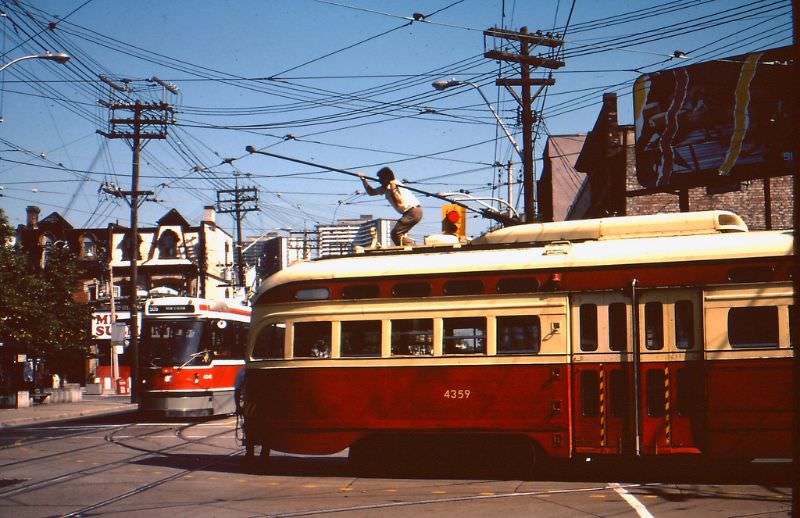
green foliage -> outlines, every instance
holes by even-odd
[[[0,208],[0,297],[0,340],[6,344],[14,344],[26,349],[29,354],[44,358],[54,358],[86,353],[89,349],[91,338],[89,332],[92,311],[87,305],[74,302],[72,296],[80,274],[73,254],[67,249],[55,247],[49,253],[46,269],[32,272],[28,270],[24,257],[12,242],[13,232],[4,213]]]

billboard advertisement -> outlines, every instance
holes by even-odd
[[[642,75],[636,80],[633,91],[636,140],[636,163],[639,182],[646,188],[665,189],[728,184],[748,179],[792,174],[795,166],[791,138],[794,108],[791,75],[791,48],[785,47],[758,52]]]

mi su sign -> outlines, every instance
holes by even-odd
[[[121,345],[125,338],[129,338],[129,332],[126,324],[120,321],[128,321],[130,318],[130,312],[118,312],[115,314],[116,322],[112,322],[111,312],[97,312],[92,314],[92,322],[91,331],[93,339],[102,340],[113,340]]]

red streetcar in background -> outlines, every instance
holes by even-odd
[[[493,231],[468,243],[392,248],[298,263],[269,277],[255,297],[247,354],[245,444],[289,453],[330,454],[349,447],[351,457],[362,458],[377,445],[384,451],[398,445],[426,444],[426,437],[467,444],[508,444],[535,457],[704,455],[713,458],[791,457],[793,331],[790,327],[792,231],[749,231],[741,218],[731,212],[711,211],[521,225]]]
[[[140,410],[167,416],[206,416],[235,412],[234,382],[237,375],[244,366],[244,353],[251,311],[248,306],[234,300],[212,300],[183,297],[150,298],[145,302],[140,344],[141,399]]]

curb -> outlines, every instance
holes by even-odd
[[[8,419],[0,421],[0,430],[5,429],[23,426],[36,423],[63,421],[71,419],[76,419],[101,415],[112,415],[122,413],[130,412],[138,410],[138,405],[134,404],[128,404],[123,407],[116,405],[112,407],[83,409],[83,410],[66,409],[57,411],[57,413],[48,412],[41,415],[35,415]]]

